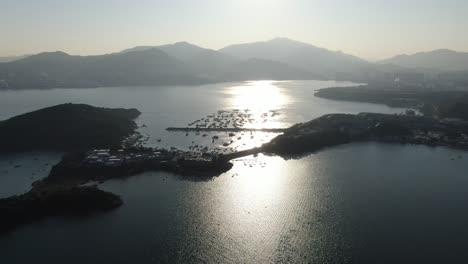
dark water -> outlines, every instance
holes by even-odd
[[[0,263],[295,263],[464,263],[468,216],[466,212],[468,201],[467,153],[452,149],[418,146],[366,143],[345,145],[324,150],[297,160],[284,160],[279,157],[248,157],[236,161],[233,170],[210,181],[193,182],[165,173],[147,173],[127,179],[108,181],[100,187],[121,195],[125,204],[115,211],[90,218],[78,219],[54,218],[23,227],[0,239]],[[282,113],[277,119],[269,121],[269,126],[285,126],[331,112],[398,112],[402,110],[367,104],[341,103],[314,98],[312,90],[321,86],[336,85],[322,82],[292,82],[279,84],[257,83],[250,86],[239,84],[196,87],[190,94],[179,93],[189,87],[176,87],[178,93],[166,88],[151,89],[119,88],[112,92],[100,89],[84,90],[30,91],[7,95],[10,99],[14,98],[18,103],[7,108],[0,97],[0,106],[5,117],[65,100],[105,106],[137,107],[144,112],[139,121],[149,126],[141,130],[151,136],[150,144],[157,144],[153,138],[162,137],[164,144],[175,144],[183,147],[201,137],[169,134],[163,130],[165,126],[185,124],[220,109],[247,108],[260,112],[270,109],[280,109]],[[31,170],[44,164],[30,158],[37,154],[32,153],[16,160]],[[275,97],[266,95],[261,85],[274,85],[278,92]],[[247,145],[255,145],[272,135],[259,134],[255,142],[247,141]],[[251,91],[256,97],[249,97],[244,90]],[[11,194],[6,189],[1,185],[2,194]],[[52,161],[56,154],[47,154]],[[7,164],[2,160],[0,170]],[[34,92],[35,100],[29,97]],[[261,100],[262,95],[270,100]]]

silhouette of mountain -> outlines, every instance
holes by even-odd
[[[215,50],[207,49],[185,42],[179,42],[174,44],[164,45],[155,47],[162,50],[168,54],[182,61],[187,65],[190,66],[197,76],[212,79],[218,81],[239,81],[249,79],[249,80],[270,79],[324,79],[320,75],[303,70],[281,62],[270,59],[260,59],[254,60],[254,58],[232,56]],[[150,46],[141,46],[130,49],[124,50],[123,53],[135,50],[143,50],[153,48]],[[302,44],[297,46],[303,46]]]
[[[282,80],[287,79],[331,79],[361,82],[385,82],[392,81],[398,76],[429,74],[434,76],[441,71],[459,72],[457,76],[447,75],[446,79],[460,79],[468,70],[468,53],[440,50],[412,55],[402,55],[377,63],[371,63],[357,57],[337,51],[332,51],[305,43],[284,38],[276,38],[268,41],[232,45],[218,51],[204,48],[185,42],[181,42],[159,46],[138,46],[118,53],[94,56],[72,56],[62,52],[54,52],[42,53],[7,63],[0,63],[0,89],[57,88],[155,85],[192,85],[219,82],[270,79]]]
[[[411,55],[399,55],[383,61],[385,63],[390,63],[401,66],[413,68],[424,68],[435,69],[443,71],[468,71],[468,53],[464,52],[458,52],[450,50],[445,49],[441,49],[428,52],[422,52]]]
[[[158,46],[139,46],[132,48],[124,50],[120,53],[126,53],[136,51],[144,51],[155,48],[163,51],[169,55],[173,57],[182,61],[185,61],[196,55],[201,52],[208,50],[192,44],[187,42],[177,42],[177,43]]]
[[[153,48],[157,48],[165,52],[169,55],[180,60],[190,67],[197,76],[217,81],[238,81],[249,80],[272,79],[324,79],[323,76],[277,61],[269,59],[258,59],[242,57],[237,58],[228,54],[210,49],[206,49],[186,42],[176,42],[178,43],[159,46],[141,46],[121,51],[124,53],[135,51],[143,51]],[[298,42],[297,48],[306,45]]]
[[[323,80],[325,77],[294,67],[284,63],[261,59],[255,58],[243,61],[242,61],[233,65],[226,69],[226,73],[222,78],[226,80],[289,80],[310,79]]]
[[[27,57],[31,55],[23,55],[21,56],[14,56],[0,57],[0,63],[3,63],[10,62],[22,59]]]
[[[287,57],[294,51],[308,46],[316,48],[312,46],[301,42],[290,40],[286,38],[276,38],[269,41],[254,42],[252,43],[231,45],[219,50],[221,52],[244,60],[254,58],[265,59],[279,61],[283,60]]]
[[[176,42],[178,43],[164,45],[160,46],[157,46],[157,48],[165,52],[169,55],[182,61],[187,61],[191,60],[194,56],[197,56],[210,50],[192,44],[187,42]]]
[[[276,61],[288,64],[294,67],[303,69],[312,72],[332,77],[339,72],[356,72],[369,65],[370,63],[357,57],[340,52],[332,51],[322,48],[316,47],[312,45],[284,38],[276,38],[269,41],[234,45],[221,49],[220,52],[227,54],[240,59],[248,59],[255,58]]]
[[[216,51],[206,49],[208,50],[203,50],[191,57],[184,62],[191,67],[199,75],[197,76],[223,81],[221,76],[233,65],[239,62],[238,60],[230,56],[220,53]]]
[[[165,52],[169,55],[183,62],[188,66],[192,68],[193,72],[200,76],[212,79],[219,79],[220,76],[224,74],[226,69],[230,66],[238,62],[238,60],[230,56],[217,51],[200,47],[187,42],[177,42],[177,43],[159,46],[141,46],[121,51],[124,53],[137,50],[138,51],[144,51],[153,48],[157,48]]]
[[[72,56],[62,52],[55,52],[43,53],[12,62],[0,64],[0,80],[3,80],[3,85],[10,89],[41,88],[58,88],[111,86],[140,85],[201,84],[208,81],[194,76],[194,73],[189,66],[158,49],[153,48],[147,50],[95,56]]]

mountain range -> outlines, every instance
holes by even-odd
[[[411,55],[401,55],[376,63],[372,63],[352,55],[337,51],[333,51],[285,38],[277,38],[267,41],[233,45],[218,50],[207,49],[185,42],[159,46],[139,46],[117,53],[93,56],[74,56],[61,52],[48,52],[17,59],[12,61],[0,63],[0,88],[7,89],[91,87],[154,85],[193,85],[209,83],[266,79],[286,80],[301,79],[334,79],[367,82],[371,76],[400,72],[420,72],[426,69],[441,71],[468,71],[468,53],[441,50]]]
[[[13,89],[21,89],[34,88],[43,89],[47,88],[74,87],[123,86],[128,85],[146,85],[199,84],[207,82],[195,76],[190,67],[160,50],[156,49],[151,49],[143,52],[117,53],[113,54],[96,56],[72,56],[62,52],[42,53],[9,63],[0,64],[0,79],[4,80],[4,86]]]
[[[290,40],[285,38],[276,38],[269,41],[235,45],[229,46],[220,50],[221,53],[227,54],[240,59],[250,59],[255,58],[276,61],[288,64],[292,66],[316,73],[331,77],[330,73],[337,72],[347,72],[368,66],[370,63],[357,57],[340,52],[332,51],[304,43]]]
[[[445,71],[468,71],[468,52],[458,52],[450,50],[444,49],[437,50],[428,52],[422,52],[411,55],[399,55],[386,60],[382,61],[384,63],[388,63],[398,65],[405,67],[414,68],[425,68],[438,70]]]
[[[5,63],[10,62],[24,58],[28,57],[29,56],[31,55],[23,55],[21,56],[14,56],[0,57],[0,63]]]
[[[325,77],[307,71],[303,69],[297,68],[293,65],[282,62],[273,58],[255,56],[244,58],[237,56],[233,56],[226,52],[202,48],[187,42],[177,42],[179,43],[159,46],[140,46],[122,51],[124,53],[139,51],[145,51],[156,48],[179,60],[194,70],[198,76],[218,81],[235,81],[242,80],[263,79],[267,78],[274,79],[324,79]]]

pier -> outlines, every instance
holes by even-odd
[[[215,128],[189,127],[170,127],[165,130],[170,131],[192,132],[265,132],[278,133],[282,133],[287,130],[284,128],[225,128],[219,127]]]

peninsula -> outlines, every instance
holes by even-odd
[[[430,116],[438,118],[455,118],[468,120],[468,91],[458,90],[443,90],[437,89],[431,90],[414,87],[387,85],[367,85],[351,87],[334,87],[321,89],[316,92],[315,96],[322,98],[334,100],[345,101],[365,102],[370,103],[383,104],[392,107],[397,107],[410,108],[418,111],[425,116]]]
[[[258,151],[276,154],[283,156],[291,156],[314,152],[322,148],[346,143],[368,141],[410,144],[422,144],[432,146],[443,146],[464,149],[468,149],[468,121],[448,119],[437,119],[432,117],[367,113],[361,113],[356,115],[348,114],[332,114],[326,115],[306,123],[297,124],[288,129],[281,135],[275,138],[270,142],[262,146]]]

